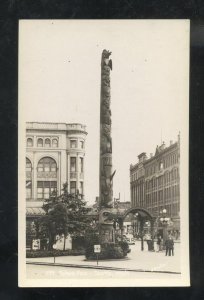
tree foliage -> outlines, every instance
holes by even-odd
[[[63,240],[65,241],[68,234],[77,235],[82,234],[89,224],[87,217],[87,212],[90,210],[86,207],[86,203],[83,199],[83,196],[77,192],[76,194],[72,194],[68,193],[68,185],[66,182],[63,186],[61,195],[58,197],[56,192],[53,192],[49,199],[44,202],[43,207],[46,213],[40,220],[41,234],[49,237],[49,248],[50,250],[55,242],[56,235],[64,235],[65,239]],[[64,247],[65,249],[65,242]]]

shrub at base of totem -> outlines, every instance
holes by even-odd
[[[128,244],[125,242],[121,242],[117,244],[106,243],[101,245],[101,251],[102,252],[98,253],[98,257],[99,260],[108,259],[121,259],[127,256],[127,252],[128,254],[130,251]],[[94,252],[94,245],[92,244],[93,245],[88,245],[86,249],[85,255],[87,259],[93,260],[97,259],[97,254],[95,253]]]

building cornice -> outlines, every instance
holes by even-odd
[[[26,122],[26,130],[31,131],[33,130],[38,131],[49,131],[47,130],[54,131],[66,132],[69,134],[78,133],[82,133],[87,135],[86,128],[86,126],[82,124],[78,123],[62,123],[44,122]]]
[[[176,141],[175,143],[166,148],[162,150],[156,155],[144,161],[143,164],[145,165],[155,160],[159,160],[158,159],[169,151],[172,151],[172,149],[177,147],[178,145],[178,144]]]

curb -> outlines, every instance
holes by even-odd
[[[85,265],[67,264],[54,263],[38,262],[26,262],[26,264],[47,266],[51,266],[70,267],[78,268],[95,269],[105,270],[120,271],[125,271],[138,272],[155,273],[159,273],[176,274],[181,274],[181,272],[166,271],[152,270],[137,269],[119,268],[115,267],[97,266]]]

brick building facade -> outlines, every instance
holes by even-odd
[[[131,200],[131,207],[145,207],[154,217],[159,217],[163,209],[166,209],[167,215],[171,220],[171,229],[178,232],[180,229],[180,135],[178,135],[178,140],[174,143],[170,140],[170,145],[166,148],[164,141],[161,146],[157,146],[155,153],[148,158],[145,152],[141,153],[138,157],[138,163],[130,166],[130,178]]]

